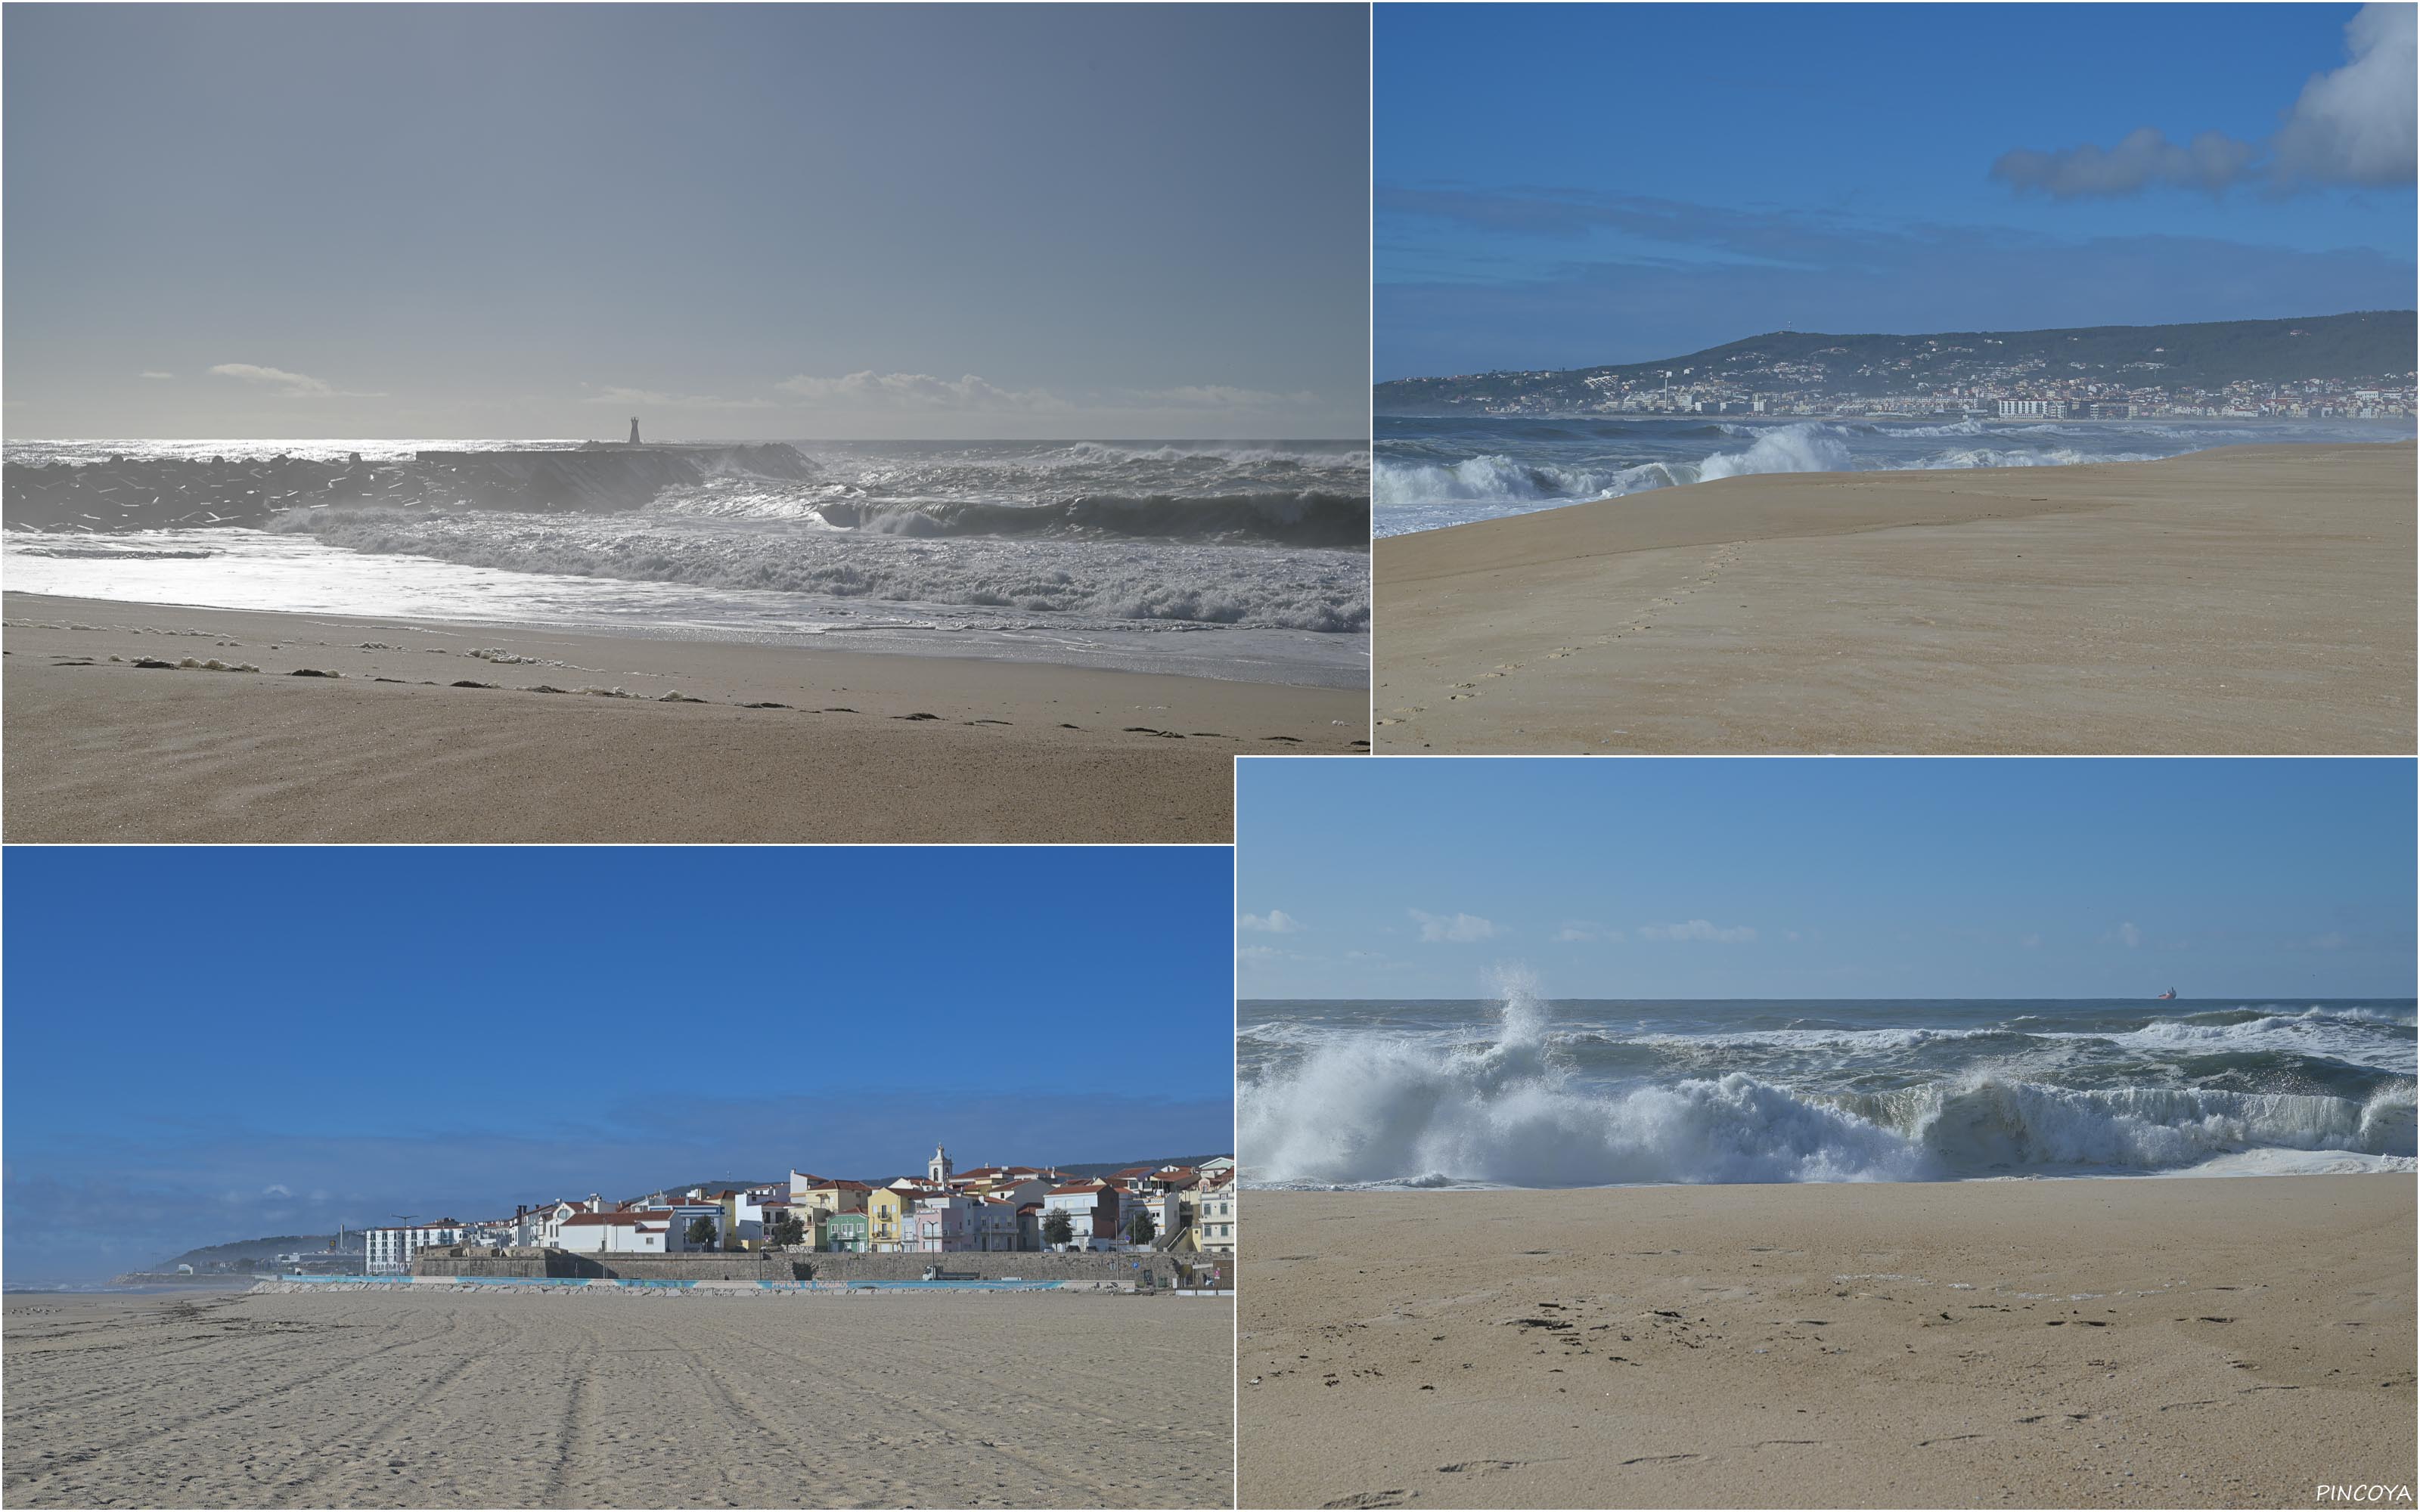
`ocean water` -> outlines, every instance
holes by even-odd
[[[9,529],[5,545],[8,586],[23,591],[216,607],[430,618],[748,640],[844,640],[857,648],[1043,660],[1267,681],[1360,686],[1368,671],[1370,453],[1361,442],[788,443],[809,460],[806,478],[773,478],[729,467],[636,510],[388,505],[365,501],[299,507],[253,523],[118,531]],[[576,446],[569,442],[318,440],[8,442],[8,464],[291,455],[374,463],[408,460],[413,451]]]
[[[1277,1187],[1549,1187],[1662,1183],[1965,1180],[2019,1177],[2414,1171],[2414,1000],[1931,1001],[1547,1001],[1518,989],[1502,1001],[1247,1001],[1238,1005],[1238,1154],[1249,1184]]]
[[[2412,423],[2401,421],[1916,421],[1719,419],[1679,416],[1646,418],[1419,418],[1381,416],[1376,420],[1373,485],[1376,535],[1390,535],[1751,473],[2040,466],[2162,458],[2213,447],[2257,442],[2384,442],[2412,439]]]

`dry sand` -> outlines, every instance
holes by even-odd
[[[1241,1493],[1244,1507],[2212,1505],[2314,1505],[2319,1482],[2401,1485],[2414,1487],[2414,1180],[2400,1176],[2305,1177],[1435,1193],[1251,1193],[1250,1281],[1239,1301]]]
[[[5,1504],[8,1506],[1224,1506],[1232,1504],[1231,1303],[1206,1299],[1007,1294],[701,1299],[608,1295],[256,1294],[223,1298],[9,1296],[6,1301]]]
[[[2158,462],[1972,471],[1743,477],[1378,541],[1374,564],[1377,748],[1395,752],[2057,752],[2412,753],[2414,748],[2414,446],[2409,444],[2231,447]]]
[[[6,624],[5,837],[8,841],[1227,841],[1232,835],[1232,757],[1244,752],[1357,753],[1367,749],[1367,694],[1358,690],[1266,685],[1008,662],[153,606],[8,594]],[[140,668],[142,659],[255,664],[259,672]],[[504,663],[470,655],[481,649],[533,659]],[[304,668],[342,673],[335,679],[292,675]],[[622,687],[627,699],[578,693]],[[703,702],[657,702],[673,691]]]

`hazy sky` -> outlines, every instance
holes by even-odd
[[[1244,997],[1466,998],[1485,995],[1498,964],[1527,964],[1552,997],[2127,997],[2175,988],[2185,997],[2412,996],[2414,985],[2412,764],[2388,760],[1623,760],[1244,761],[1238,779],[1238,990]]]
[[[1378,378],[1652,360],[1784,327],[1842,333],[2267,318],[2414,303],[2414,46],[2412,5],[1622,6],[1379,6],[1375,29],[1376,369]]]
[[[671,1181],[779,1178],[788,1167],[870,1179],[921,1171],[938,1139],[960,1165],[1139,1160],[1226,1150],[1232,1142],[1231,870],[1224,848],[308,848],[11,849],[6,856],[6,1273],[13,1280],[104,1276],[203,1243],[388,1221],[396,1213],[478,1218],[569,1194],[628,1197]]]
[[[1368,434],[1368,9],[1354,6],[162,6],[8,7],[6,13],[6,430],[8,438],[622,436],[633,412],[659,437],[1345,437]]]

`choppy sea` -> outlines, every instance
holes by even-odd
[[[1548,1001],[1518,990],[1503,1001],[1247,1001],[1238,1005],[1238,1154],[1248,1184],[1285,1187],[1550,1187],[1652,1183],[1959,1180],[2042,1176],[2208,1175],[2414,1170],[2415,1004],[2412,998],[2280,1002],[2229,997],[2159,1001]]]
[[[8,585],[21,591],[213,607],[445,619],[718,639],[843,642],[863,648],[1056,661],[1256,680],[1359,687],[1368,673],[1370,453],[1365,442],[790,442],[811,464],[805,479],[763,477],[731,468],[629,511],[319,504],[243,525],[123,531],[8,530],[5,545]],[[158,460],[287,455],[373,464],[408,460],[414,451],[574,446],[566,442],[220,440],[204,441],[9,441],[10,466],[124,459],[134,470]]]
[[[2409,440],[2414,435],[2411,421],[2242,421],[2179,419],[2071,422],[1715,419],[1680,416],[1644,418],[1381,417],[1375,422],[1375,534],[1397,534],[1741,475],[1761,473],[2015,467],[2156,459],[2228,444]]]

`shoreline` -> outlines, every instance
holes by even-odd
[[[1364,691],[1017,662],[528,629],[378,617],[157,606],[6,594],[6,840],[12,841],[1099,841],[1224,843],[1232,830],[1232,756],[1249,750],[1352,755],[1368,749]],[[253,673],[180,666],[186,659],[258,668]]]
[[[1375,541],[1377,742],[1381,750],[1450,752],[2405,753],[2413,749],[2413,442],[2219,447],[2156,461],[2038,468],[1757,474],[1391,536]]]
[[[1251,1280],[1238,1303],[1242,1506],[2309,1505],[2320,1484],[2412,1483],[2414,1179],[2397,1175],[2163,1180],[1686,1186],[1422,1193],[1255,1191]]]

